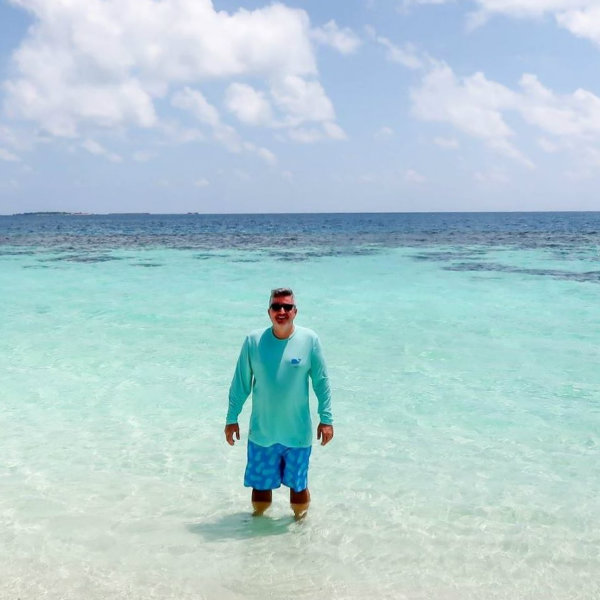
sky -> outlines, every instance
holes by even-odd
[[[0,214],[37,211],[186,213],[488,211],[600,210],[600,0],[287,0],[283,2],[208,0],[0,0]]]

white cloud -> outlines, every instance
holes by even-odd
[[[455,0],[403,0],[399,6],[400,10],[405,10],[413,5],[436,5],[443,4],[451,2],[455,2]]]
[[[566,29],[575,36],[588,39],[593,42],[600,45],[600,6],[598,0],[470,0],[469,4],[474,5],[474,10],[467,15],[467,28],[472,29],[483,26],[491,17],[499,15],[522,19],[538,19],[546,15],[552,16],[558,25]],[[403,0],[401,8],[405,10],[411,6],[431,4],[444,4],[453,2],[457,0]]]
[[[303,143],[313,143],[325,140],[347,140],[346,132],[336,123],[333,106],[319,82],[292,76],[280,77],[270,82],[269,96],[272,102],[267,99],[264,93],[258,91],[246,84],[234,83],[230,85],[226,93],[226,106],[241,122],[251,125],[262,125],[278,129],[287,129],[289,139]],[[314,125],[307,127],[310,122]],[[268,156],[264,152],[262,157]]]
[[[408,169],[404,174],[404,180],[407,182],[420,184],[426,182],[426,178],[422,175],[413,169]]]
[[[171,101],[172,105],[183,110],[190,112],[198,121],[211,127],[216,128],[220,126],[220,118],[218,110],[214,106],[209,103],[200,91],[185,87],[184,89],[177,92],[172,96]]]
[[[340,29],[333,19],[331,20],[322,27],[313,29],[311,33],[312,38],[320,44],[329,45],[343,54],[351,54],[355,52],[361,44],[361,40],[351,29],[347,28]]]
[[[542,85],[535,75],[526,74],[519,80],[524,93],[524,101],[520,109],[523,116],[528,122],[538,127],[547,133],[559,136],[565,136],[600,137],[600,98],[589,91],[578,89],[571,95],[558,95]]]
[[[265,161],[268,165],[274,165],[277,163],[277,159],[274,153],[267,149],[263,147],[258,147],[252,143],[244,142],[244,148],[249,151],[255,154]]]
[[[287,121],[290,126],[296,126],[308,121],[332,121],[335,117],[333,106],[329,99],[318,81],[309,81],[297,76],[289,75],[275,81],[271,89],[271,94],[275,105],[287,115]]]
[[[200,91],[186,87],[172,95],[171,104],[176,107],[191,114],[196,120],[212,129],[213,138],[232,152],[239,153],[242,149],[242,141],[234,128],[226,124],[222,123],[218,110],[211,104],[206,99]]]
[[[376,35],[374,30],[370,29],[371,33],[375,35],[375,41],[387,49],[386,56],[387,60],[400,64],[411,70],[417,70],[423,68],[424,64],[423,59],[418,56],[418,52],[415,46],[409,43],[406,43],[401,47],[395,44],[390,40],[388,38]]]
[[[233,113],[242,122],[249,125],[267,125],[272,124],[273,120],[272,108],[264,93],[258,91],[246,84],[236,83],[232,83],[228,88],[226,92],[225,104],[229,111]]]
[[[335,123],[331,121],[323,123],[323,130],[327,138],[334,140],[346,140],[347,136],[343,129]]]
[[[455,138],[448,138],[439,136],[434,138],[434,143],[439,146],[446,149],[455,149],[459,148],[459,141]]]
[[[19,162],[20,158],[16,155],[3,148],[0,147],[0,160],[3,160],[9,162]]]
[[[482,72],[459,80],[448,66],[443,64],[435,67],[424,76],[420,87],[412,90],[411,95],[413,103],[412,111],[416,117],[423,120],[449,123],[467,135],[481,139],[492,149],[517,160],[528,166],[532,166],[532,162],[508,141],[515,134],[503,118],[503,111],[518,108],[519,95],[502,85],[487,79]]]
[[[520,18],[535,17],[540,17],[547,13],[558,15],[574,11],[590,9],[598,4],[596,0],[475,0],[475,3],[480,6],[480,10],[490,15],[499,14]]]
[[[122,162],[122,158],[118,154],[110,152],[97,142],[91,139],[88,139],[81,143],[81,147],[88,151],[90,153],[94,155],[103,157],[112,162],[118,163]]]
[[[586,38],[591,40],[597,44],[600,44],[600,7],[596,2],[593,6],[590,1],[589,6],[582,6],[578,9],[561,12],[556,15],[557,22],[576,36]]]
[[[329,139],[332,140],[343,140],[347,139],[345,132],[336,124],[332,122],[324,122],[320,128],[315,127],[290,129],[288,133],[289,138],[300,143],[313,143]]]
[[[308,144],[317,142],[323,140],[324,138],[323,132],[321,130],[314,128],[307,129],[307,128],[290,129],[288,133],[290,139],[297,142],[302,143]]]
[[[483,72],[459,79],[448,65],[438,64],[423,76],[420,86],[412,90],[412,112],[419,119],[450,124],[463,133],[481,140],[492,150],[532,168],[533,164],[515,145],[516,134],[506,121],[507,116],[516,115],[529,125],[538,129],[541,134],[538,144],[545,152],[554,152],[560,149],[569,149],[579,154],[600,144],[600,97],[587,90],[579,89],[570,94],[557,94],[543,85],[534,74],[524,74],[519,81],[519,88],[514,90],[486,78]],[[455,147],[455,143],[437,137],[434,142],[443,147]]]
[[[266,148],[259,147],[249,142],[244,142],[236,130],[230,125],[223,123],[217,109],[207,101],[201,92],[187,87],[173,94],[171,101],[174,106],[188,112],[200,122],[212,128],[213,139],[225,147],[231,152],[236,153],[247,151],[255,154],[271,165],[276,162],[276,156]]]
[[[194,181],[194,186],[199,188],[203,188],[209,186],[210,182],[205,178],[201,178]]]
[[[4,82],[5,108],[11,118],[29,121],[55,137],[87,137],[99,128],[119,129],[135,127],[163,129],[162,105],[158,101],[169,95],[173,89],[184,89],[174,96],[174,102],[192,112],[197,119],[213,128],[215,138],[232,147],[239,143],[233,130],[223,123],[216,108],[185,91],[203,82],[248,77],[265,81],[274,106],[282,113],[279,125],[294,128],[306,122],[334,122],[335,117],[332,103],[318,80],[313,36],[345,53],[356,50],[358,39],[349,29],[341,29],[332,21],[312,32],[307,12],[276,3],[256,10],[239,9],[235,12],[217,11],[210,0],[93,0],[82,2],[47,0],[10,0],[34,16],[34,23],[13,56],[14,76]],[[245,123],[266,125],[270,124],[270,103],[265,95],[242,83],[233,83],[226,93],[226,107]]]

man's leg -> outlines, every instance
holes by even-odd
[[[310,502],[310,494],[308,488],[308,480],[307,476],[311,451],[311,446],[307,447],[295,447],[287,448],[284,454],[284,467],[282,479],[283,483],[290,488],[290,500],[291,506],[297,520],[305,516]]]
[[[248,440],[248,459],[244,479],[244,486],[252,488],[252,502],[255,517],[261,515],[269,508],[272,501],[272,490],[281,486],[281,474],[280,470],[281,456],[281,446],[277,444],[267,447],[262,447]]]
[[[290,503],[296,519],[298,520],[302,518],[306,515],[310,502],[310,492],[307,488],[301,491],[295,491],[292,489],[290,489]]]
[[[254,516],[259,516],[263,514],[270,506],[272,501],[272,490],[262,490],[252,489],[252,504],[254,511]]]

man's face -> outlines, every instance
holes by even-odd
[[[281,305],[294,305],[295,301],[293,296],[289,295],[287,296],[278,296],[271,299],[270,306],[268,312],[270,318],[273,325],[279,325],[292,324],[297,312],[295,305],[290,311],[284,309],[288,307]],[[275,308],[271,308],[275,304]]]

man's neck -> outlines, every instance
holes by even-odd
[[[274,336],[279,339],[286,339],[290,337],[293,333],[295,329],[293,325],[290,327],[278,328],[275,326],[272,327],[272,331]]]

